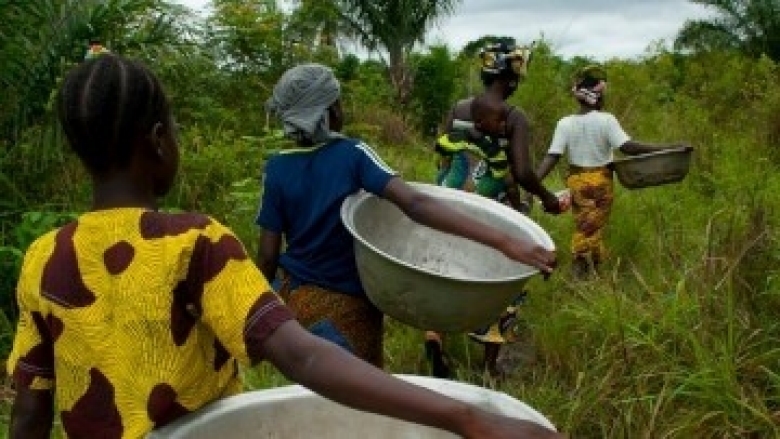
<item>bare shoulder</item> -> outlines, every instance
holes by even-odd
[[[512,129],[516,128],[527,129],[529,125],[528,117],[522,109],[517,107],[512,107],[511,111],[507,114],[507,125]]]
[[[527,120],[527,116],[524,110],[518,106],[508,105],[509,109],[508,114],[508,119],[511,120],[517,118],[515,119],[520,119]]]

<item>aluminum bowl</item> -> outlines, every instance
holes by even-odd
[[[682,147],[633,156],[613,161],[613,167],[622,186],[631,189],[635,189],[675,183],[683,180],[688,173],[690,166],[692,148]]]
[[[362,191],[348,198],[342,205],[341,216],[344,224],[354,237],[357,266],[363,286],[369,299],[385,314],[414,327],[445,332],[458,332],[474,330],[495,320],[501,313],[522,291],[529,278],[538,273],[538,269],[510,260],[498,251],[470,240],[440,232],[414,222],[392,203]],[[524,236],[548,249],[554,249],[553,241],[545,231],[529,218],[502,204],[472,193],[426,184],[412,183],[416,189],[444,201],[453,208],[504,231],[520,236]]]
[[[257,438],[275,439],[308,438],[336,439],[351,438],[389,439],[408,438],[448,439],[456,437],[447,432],[378,415],[354,410],[321,397],[298,385],[248,392],[215,402],[194,413],[189,414],[150,434],[146,439],[234,439]],[[458,400],[474,404],[488,411],[534,422],[551,429],[555,429],[548,419],[524,403],[505,394],[468,384],[432,378],[404,375],[396,375],[401,379],[446,395]]]

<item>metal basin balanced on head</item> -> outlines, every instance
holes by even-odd
[[[342,221],[354,237],[356,261],[362,283],[368,297],[385,314],[414,327],[445,332],[457,332],[474,330],[495,320],[501,313],[521,292],[527,280],[539,271],[534,268],[511,260],[498,251],[473,241],[440,232],[414,222],[392,203],[362,191],[346,199],[341,210]],[[524,215],[502,204],[472,193],[421,183],[412,183],[416,189],[444,201],[451,207],[476,219],[513,235],[523,237],[548,249],[554,249],[553,241],[543,229]]]
[[[249,392],[215,402],[196,412],[192,413],[149,435],[147,439],[239,439],[252,438],[275,439],[301,439],[305,438],[338,439],[445,439],[456,437],[447,432],[382,416],[351,409],[321,397],[298,385]],[[464,383],[425,377],[398,375],[401,379],[447,395],[455,399],[474,404],[488,411],[534,422],[548,428],[555,429],[549,420],[527,405],[502,393]]]

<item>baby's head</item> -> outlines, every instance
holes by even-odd
[[[154,74],[141,63],[110,54],[81,63],[68,73],[59,92],[58,101],[59,118],[71,148],[78,156],[96,182],[104,181],[119,173],[133,175],[157,196],[162,196],[170,190],[178,167],[178,149],[173,118],[167,97],[160,83]]]
[[[509,113],[509,107],[504,101],[489,95],[481,95],[474,98],[471,105],[471,115],[474,123],[474,127],[482,133],[494,137],[506,137],[506,120]]]

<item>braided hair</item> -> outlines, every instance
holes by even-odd
[[[102,176],[116,169],[122,169],[128,166],[135,152],[134,148],[140,139],[149,134],[156,123],[161,122],[166,129],[171,130],[172,121],[169,102],[159,81],[149,69],[140,63],[112,54],[108,54],[82,63],[69,72],[60,90],[58,98],[58,110],[59,118],[70,146],[93,175]]]

